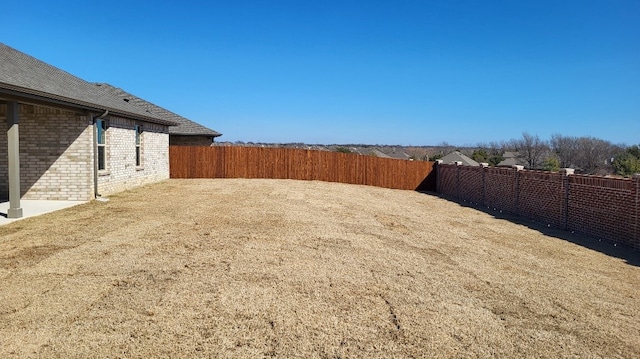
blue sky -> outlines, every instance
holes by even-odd
[[[459,146],[518,138],[526,131],[547,140],[552,134],[599,137],[615,143],[640,144],[640,0],[475,1],[452,0],[338,1],[133,1],[107,1],[12,1],[4,4],[0,41],[86,80],[109,83],[225,134],[219,139],[230,141],[433,145],[445,142]]]

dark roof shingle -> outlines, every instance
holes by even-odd
[[[112,93],[114,95],[126,101],[158,115],[167,120],[178,124],[174,126],[169,127],[169,134],[178,135],[196,135],[216,137],[221,136],[221,134],[217,132],[170,111],[147,101],[131,94],[121,89],[106,83],[95,83],[94,85]]]
[[[444,164],[451,164],[455,162],[462,162],[462,165],[469,166],[479,166],[479,163],[460,152],[458,151],[454,151],[441,158]]]
[[[179,129],[184,126],[186,132],[190,131],[194,132],[201,127],[207,130],[202,132],[212,132],[219,136],[221,134],[208,129],[160,107],[140,99],[136,101],[127,101],[115,91],[113,86],[101,86],[86,81],[1,43],[0,44],[0,93],[11,94],[61,102],[76,107],[100,111],[108,110],[112,114],[171,126],[175,126]],[[131,95],[127,97],[135,97]],[[140,104],[144,102],[144,106]]]

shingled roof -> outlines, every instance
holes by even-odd
[[[121,89],[106,83],[95,83],[94,85],[112,93],[114,95],[126,101],[158,115],[167,120],[177,123],[177,126],[173,126],[169,127],[169,134],[174,135],[193,135],[217,137],[222,135],[217,132],[181,116],[161,107],[147,101],[131,94]]]
[[[460,152],[458,151],[454,151],[445,156],[441,158],[444,164],[451,164],[455,162],[462,162],[462,165],[469,166],[479,166],[479,163]]]
[[[0,97],[49,102],[99,112],[107,110],[114,115],[166,125],[177,125],[178,123],[159,114],[127,101],[115,95],[107,88],[88,82],[1,43],[0,44]]]

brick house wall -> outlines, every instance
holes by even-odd
[[[7,129],[7,106],[4,104],[0,104],[0,128],[4,129],[0,133],[0,200],[4,200],[8,199],[9,188],[8,187],[8,143],[7,145],[8,138],[6,133]]]
[[[59,108],[21,104],[19,110],[21,195],[23,199],[54,200],[90,200],[94,198],[94,170],[93,127],[91,118],[87,114]],[[98,179],[98,189],[101,194],[106,195],[169,178],[169,167],[168,148],[169,142],[168,127],[144,122],[139,122],[111,116],[108,121],[109,125],[107,132],[107,170],[100,173]],[[7,138],[5,129],[4,135],[0,135],[0,199],[8,199],[8,173]],[[141,125],[143,129],[141,140],[142,166],[136,166],[135,155],[135,124]],[[0,104],[0,121],[6,129],[7,109],[5,104]]]
[[[23,199],[56,200],[87,200],[93,197],[92,177],[93,153],[85,149],[92,147],[93,135],[89,117],[73,111],[47,107],[28,105],[20,105],[19,110],[20,119],[19,128],[20,133],[21,195]],[[6,133],[0,137],[0,198],[8,198],[8,179],[7,138]],[[0,123],[4,123],[6,129],[6,105],[0,105]]]
[[[108,195],[135,187],[160,181],[169,178],[169,158],[168,154],[169,138],[167,126],[158,125],[110,116],[107,122],[108,126],[106,133],[106,169],[98,174],[98,192],[102,195]],[[141,166],[136,166],[135,124],[142,126],[143,131],[141,135]]]
[[[438,185],[437,192],[444,196],[465,202],[526,217],[553,227],[569,230],[614,242],[622,243],[640,250],[640,174],[630,179],[622,179],[580,175],[574,175],[567,171],[560,173],[520,170],[514,168],[476,167],[438,164],[436,168]]]

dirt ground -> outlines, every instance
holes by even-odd
[[[541,357],[640,358],[640,268],[638,264],[598,252],[565,239],[546,234],[535,228],[426,194],[343,184],[281,180],[173,180],[112,196],[107,203],[94,202],[0,227],[0,358],[250,358],[277,357],[284,358]]]

